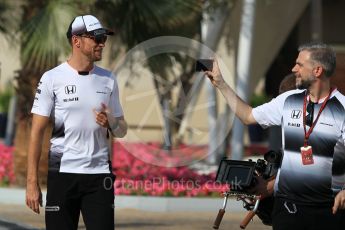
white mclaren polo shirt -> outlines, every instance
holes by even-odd
[[[123,111],[119,99],[118,85],[115,76],[110,72],[97,66],[87,75],[81,75],[66,62],[44,73],[38,85],[36,94],[32,109],[32,113],[52,118],[54,123],[49,156],[49,170],[53,170],[61,172],[74,173],[96,174],[101,173],[109,173],[108,156],[109,152],[107,136],[107,129],[102,127],[96,123],[95,118],[94,109],[100,111],[102,107],[102,103],[108,106],[114,116],[117,117],[123,116]]]
[[[323,99],[314,105],[314,118],[315,126],[309,138],[308,143],[312,148],[314,163],[309,165],[304,165],[302,160],[300,147],[304,146],[304,141],[305,135],[303,121],[303,113],[304,101],[306,93],[305,90],[292,90],[284,93],[267,103],[253,109],[253,115],[255,119],[261,126],[266,127],[274,125],[282,125],[282,139],[284,154],[281,166],[275,184],[275,196],[284,198],[298,204],[309,205],[334,204],[334,195],[342,189],[345,185],[345,96],[335,89],[332,93],[318,120],[315,121],[316,117],[319,112],[324,101]],[[306,126],[306,130],[309,130],[310,126]]]

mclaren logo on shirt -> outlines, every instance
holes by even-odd
[[[65,86],[65,93],[68,94],[75,94],[76,92],[76,86],[74,85],[69,85]]]
[[[301,117],[302,111],[300,110],[293,110],[291,114],[291,118],[294,119],[299,119]]]

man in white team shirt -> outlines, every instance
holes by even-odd
[[[283,160],[275,182],[274,189],[275,201],[272,216],[274,230],[305,230],[344,229],[345,210],[345,97],[335,88],[331,87],[330,81],[336,66],[336,56],[334,51],[327,45],[320,43],[312,43],[299,46],[299,53],[292,71],[296,77],[296,85],[298,89],[285,92],[267,103],[254,108],[242,101],[224,80],[215,60],[212,71],[205,72],[213,85],[219,89],[236,115],[245,124],[259,123],[263,127],[282,125]],[[266,196],[272,193],[270,183],[265,188],[263,181],[259,180],[260,195]]]
[[[53,121],[53,129],[49,154],[49,167],[47,185],[47,200],[45,209],[46,223],[46,229],[77,229],[79,218],[81,212],[87,229],[114,229],[114,197],[113,182],[114,178],[110,168],[108,139],[109,133],[116,137],[124,137],[127,131],[127,125],[124,119],[123,112],[119,99],[118,85],[115,76],[110,72],[95,65],[94,62],[101,60],[104,46],[108,36],[114,33],[103,27],[97,18],[91,15],[77,16],[71,23],[66,35],[72,47],[72,55],[67,61],[43,74],[38,86],[32,109],[33,116],[30,143],[28,153],[28,162],[26,200],[27,206],[37,213],[41,212],[38,207],[42,205],[42,200],[37,171],[41,152],[43,135],[50,119]]]

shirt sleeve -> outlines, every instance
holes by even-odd
[[[112,78],[114,81],[113,90],[110,97],[110,102],[109,106],[111,110],[115,117],[119,117],[123,116],[123,112],[119,97],[119,91],[116,77],[113,75],[112,74]]]
[[[270,126],[281,125],[282,121],[283,113],[283,109],[286,98],[290,95],[296,92],[297,91],[291,90],[293,91],[288,91],[284,93],[273,99],[269,102],[254,108],[252,111],[252,113],[254,117],[258,124],[259,124],[264,128],[266,128]]]
[[[50,117],[51,112],[54,105],[54,98],[53,85],[52,81],[47,73],[45,73],[40,80],[37,87],[35,96],[32,109],[31,112],[38,115]]]

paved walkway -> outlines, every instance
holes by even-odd
[[[31,230],[36,229],[29,226],[22,226],[18,224],[6,221],[7,220],[0,220],[0,230]]]
[[[116,230],[132,230],[136,229],[147,230],[179,230],[183,229],[194,230],[212,229],[213,223],[217,213],[215,212],[160,212],[144,211],[133,209],[126,209],[122,208],[115,210],[115,226]],[[0,189],[0,230],[37,230],[44,229],[44,213],[38,215],[34,213],[21,203],[24,200],[15,199],[15,194],[23,194],[23,191],[19,189]],[[229,205],[227,211],[225,214],[220,229],[240,229],[239,225],[246,212],[232,211]],[[253,222],[250,223],[246,229],[251,230],[268,230],[272,228],[264,225],[256,216]],[[82,218],[80,220],[79,229],[85,229]]]
[[[116,220],[115,229],[120,230],[133,230],[137,229],[148,230],[156,229],[163,230],[179,230],[184,229],[193,230],[212,229],[214,219],[217,213],[209,212],[168,212],[162,213],[141,211],[132,209],[121,209],[116,211],[115,218]],[[44,214],[36,215],[24,206],[15,205],[1,204],[0,207],[0,230],[35,230],[44,229]],[[239,225],[245,213],[227,211],[221,224],[220,229],[240,229]],[[265,226],[255,217],[254,221],[249,224],[247,228],[249,230],[268,230],[272,228]],[[85,229],[81,218],[79,226],[79,229]]]

